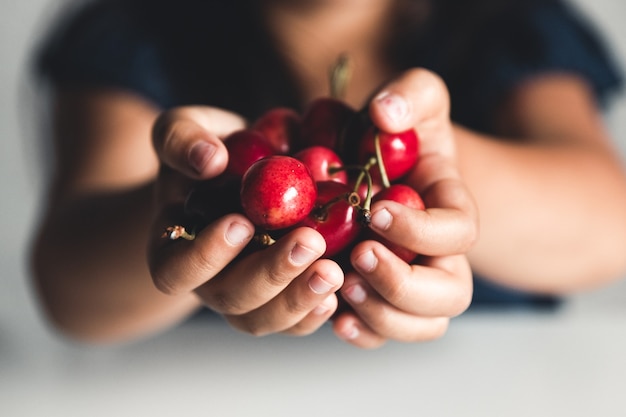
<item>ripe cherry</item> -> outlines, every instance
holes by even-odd
[[[260,117],[252,124],[251,129],[259,132],[265,136],[274,149],[276,154],[288,154],[291,149],[291,144],[299,142],[300,126],[301,118],[298,112],[292,109],[284,107],[277,107],[269,110]]]
[[[244,129],[232,133],[224,139],[224,144],[228,150],[229,158],[225,173],[234,177],[241,178],[246,171],[254,162],[265,157],[275,154],[274,148],[270,145],[265,137],[261,133],[248,129]]]
[[[322,146],[313,146],[304,149],[295,154],[294,157],[302,161],[309,169],[316,182],[325,181],[335,181],[343,183],[347,183],[348,177],[346,172],[343,168],[343,163],[341,159],[332,149]]]
[[[359,146],[358,157],[360,163],[365,164],[373,157],[378,158],[376,141],[378,136],[381,161],[376,165],[371,168],[370,172],[374,181],[377,182],[381,181],[385,182],[384,178],[385,174],[389,182],[398,179],[408,173],[417,162],[419,153],[419,141],[416,132],[412,129],[398,133],[390,133],[381,131],[374,127],[371,127],[362,139]],[[381,162],[383,164],[384,174],[380,168]]]
[[[297,225],[300,226],[308,226],[318,231],[324,237],[327,246],[324,256],[330,257],[338,253],[354,241],[361,231],[361,227],[356,218],[357,210],[354,203],[354,196],[350,187],[345,184],[334,181],[323,181],[317,183],[318,195],[314,207],[309,215]]]
[[[310,103],[302,118],[300,137],[300,145],[299,149],[317,145],[322,146],[339,151],[342,147],[343,135],[352,117],[356,114],[355,110],[340,100],[328,97],[323,97],[317,99]]]
[[[274,155],[257,161],[247,170],[242,179],[240,194],[241,204],[245,213],[254,224],[266,230],[273,230],[289,227],[301,221],[309,214],[315,203],[317,192],[316,185],[308,169],[301,161],[289,156]]]

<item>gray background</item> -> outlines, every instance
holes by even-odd
[[[41,129],[42,95],[29,80],[26,68],[33,43],[62,2],[49,0],[0,0],[3,12],[0,16],[0,340],[0,416],[117,416],[205,414],[212,415],[395,415],[456,416],[625,416],[624,396],[626,369],[626,287],[623,281],[604,289],[572,296],[561,311],[551,315],[533,312],[467,314],[454,320],[447,337],[437,342],[420,345],[393,344],[372,353],[357,350],[336,341],[327,327],[311,338],[270,337],[256,340],[231,330],[220,322],[192,322],[152,339],[115,347],[89,347],[67,342],[51,330],[41,318],[30,290],[26,254],[34,221],[38,213],[42,181],[40,154],[46,154],[36,139]],[[626,4],[621,0],[579,0],[575,2],[596,21],[624,69],[626,61]],[[617,97],[606,119],[622,154],[626,155],[626,95]]]

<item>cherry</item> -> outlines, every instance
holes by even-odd
[[[298,138],[300,131],[301,116],[296,111],[290,108],[282,107],[275,107],[266,112],[252,124],[251,129],[262,133],[273,147],[276,154],[288,154],[291,148],[291,144],[299,142]]]
[[[343,168],[343,163],[340,157],[332,149],[322,146],[311,146],[296,153],[294,157],[302,161],[309,169],[316,182],[332,180],[343,183],[347,183],[348,177],[346,172]]]
[[[300,137],[300,149],[317,145],[340,151],[343,143],[345,131],[350,122],[351,118],[356,114],[355,110],[340,100],[329,97],[322,97],[311,102],[302,117]]]
[[[416,132],[412,129],[398,133],[390,133],[381,131],[374,127],[370,127],[360,142],[358,153],[358,159],[360,163],[365,164],[373,157],[379,159],[376,165],[371,168],[370,172],[375,182],[381,181],[385,183],[385,175],[389,182],[399,179],[410,171],[413,166],[417,163],[419,151],[419,141]],[[378,138],[380,153],[380,159],[378,155],[376,140]],[[380,165],[382,165],[382,171]]]
[[[226,168],[225,173],[234,177],[241,178],[246,171],[254,162],[265,157],[275,154],[275,150],[261,133],[248,129],[243,129],[232,133],[223,140],[229,154],[229,160]]]
[[[250,166],[242,178],[240,193],[241,204],[244,212],[254,224],[266,230],[274,230],[289,227],[301,221],[309,214],[315,203],[317,195],[317,188],[308,168],[300,161],[290,156],[275,155],[259,160]]]
[[[314,207],[308,216],[296,225],[310,227],[316,230],[324,237],[327,246],[323,257],[330,257],[338,253],[354,241],[361,231],[360,225],[356,220],[357,210],[355,206],[355,196],[350,187],[345,184],[335,181],[323,181],[317,183],[318,195]]]
[[[421,197],[413,188],[403,184],[393,184],[390,187],[383,189],[374,195],[373,202],[377,202],[383,200],[390,200],[398,202],[408,207],[418,210],[424,210],[425,206]],[[367,237],[381,242],[399,257],[406,262],[410,262],[416,258],[417,254],[409,249],[394,243],[370,230]]]

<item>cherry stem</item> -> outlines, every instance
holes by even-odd
[[[382,153],[380,144],[379,131],[377,130],[374,141],[377,161],[381,177],[382,184],[386,188],[390,188],[390,183],[388,177],[382,157]]]
[[[350,193],[345,193],[338,195],[321,206],[315,209],[314,214],[317,220],[321,221],[325,221],[328,215],[328,210],[335,204],[340,201],[346,201],[353,206],[353,192]],[[358,194],[356,197],[358,198]]]
[[[330,93],[332,98],[340,99],[344,98],[348,83],[351,77],[351,72],[349,56],[346,53],[342,53],[330,70]]]
[[[196,235],[194,231],[190,233],[186,231],[185,227],[178,225],[174,225],[176,226],[171,226],[166,228],[165,232],[160,236],[163,238],[168,238],[171,240],[176,240],[180,238],[191,241],[195,239]]]

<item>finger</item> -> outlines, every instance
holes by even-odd
[[[313,332],[327,320],[337,307],[337,300],[334,293],[340,288],[343,282],[343,272],[335,262],[325,259],[316,262],[282,292],[269,302],[246,314],[226,317],[234,327],[248,333],[259,336],[271,333],[282,332],[301,335]]]
[[[475,208],[470,202],[470,197],[461,196],[457,195],[466,191],[449,190],[450,187],[465,187],[459,182],[455,182],[450,184],[438,183],[434,187],[441,188],[448,187],[445,191],[454,194],[448,198],[444,197],[437,197],[434,203],[425,198],[430,207],[425,210],[412,209],[398,202],[387,200],[382,200],[372,205],[371,229],[386,239],[410,250],[417,254],[432,256],[466,253],[475,243],[478,237],[478,218]],[[453,200],[461,200],[466,198],[467,202]]]
[[[352,312],[346,312],[348,313],[343,313],[336,317],[333,322],[333,330],[337,337],[357,347],[364,349],[375,349],[381,347],[386,343],[387,339],[379,334],[376,333],[370,328]]]
[[[271,246],[255,252],[232,264],[219,275],[216,279],[197,289],[197,293],[211,309],[223,314],[240,315],[247,313],[260,307],[278,295],[295,279],[299,276],[317,259],[324,253],[326,246],[324,239],[319,233],[307,226],[296,230],[281,238]]]
[[[449,96],[447,88],[441,78],[429,70],[419,68],[409,70],[381,89],[371,102],[369,108],[370,116],[374,124],[384,131],[393,132],[400,132],[417,126],[423,121],[432,118],[448,117],[449,109]]]
[[[227,165],[228,155],[221,139],[231,132],[245,127],[245,120],[233,113],[214,108],[196,106],[198,107],[183,107],[164,112],[156,121],[153,130],[153,142],[155,150],[161,161],[171,168],[191,178],[200,179],[212,177],[222,172]]]
[[[248,219],[243,216],[236,214],[228,215],[208,225],[191,241],[180,239],[172,241],[161,233],[166,227],[172,224],[170,220],[181,220],[180,211],[173,213],[171,209],[165,209],[155,223],[159,232],[152,237],[148,253],[149,266],[156,288],[167,294],[177,294],[191,291],[213,278],[233,260],[245,247],[252,237],[254,232],[254,227]]]
[[[423,265],[409,265],[401,260],[379,242],[367,241],[357,246],[351,256],[351,261],[367,286],[360,287],[356,281],[352,286],[347,282],[342,289],[342,294],[355,309],[369,308],[373,305],[369,300],[383,300],[397,309],[412,315],[431,317],[443,316],[452,317],[460,314],[468,308],[472,298],[472,274],[466,257],[462,255],[426,258]],[[377,313],[367,310],[366,315],[376,322]]]
[[[346,282],[342,294],[348,301],[353,308],[354,317],[349,320],[350,328],[344,322],[341,327],[336,327],[336,331],[342,331],[339,336],[353,343],[360,339],[366,341],[376,337],[404,342],[423,342],[437,339],[443,336],[448,329],[449,317],[425,317],[411,314],[396,308],[390,304],[374,291],[367,282],[354,275],[346,277]],[[358,297],[359,301],[353,301]]]

